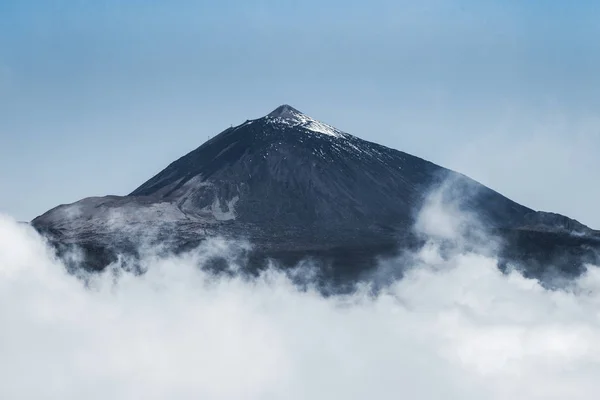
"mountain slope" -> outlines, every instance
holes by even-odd
[[[32,224],[47,235],[58,248],[73,245],[82,246],[88,253],[89,265],[100,269],[119,253],[136,253],[141,239],[152,244],[160,243],[176,250],[190,248],[206,238],[217,235],[251,240],[259,257],[274,257],[290,264],[305,256],[323,257],[333,261],[334,274],[356,276],[375,256],[392,252],[398,248],[417,246],[420,239],[411,229],[429,194],[444,182],[452,182],[451,200],[459,202],[461,210],[476,215],[482,225],[508,239],[505,255],[510,259],[544,260],[548,252],[572,242],[570,232],[575,231],[581,236],[565,250],[581,256],[584,247],[595,243],[596,233],[578,222],[559,215],[535,212],[464,176],[414,156],[357,138],[307,116],[285,104],[266,116],[228,129],[173,163],[128,195],[85,199],[73,204],[60,206],[35,219]],[[570,258],[564,268],[574,268]],[[524,231],[530,238],[521,244]],[[555,244],[547,235],[558,238]]]

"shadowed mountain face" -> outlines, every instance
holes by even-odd
[[[285,104],[266,116],[226,130],[172,164],[128,195],[84,199],[76,203],[55,208],[35,219],[33,225],[47,236],[61,253],[74,244],[85,250],[87,267],[101,269],[119,254],[138,254],[141,242],[153,246],[157,244],[176,251],[189,249],[208,237],[219,235],[227,238],[246,239],[253,244],[249,264],[250,268],[260,268],[266,258],[273,258],[288,266],[307,256],[326,261],[328,274],[335,279],[358,279],[372,264],[375,257],[418,247],[424,239],[413,227],[432,192],[443,186],[443,201],[457,205],[459,211],[476,217],[477,225],[501,240],[501,256],[506,260],[531,265],[532,274],[540,276],[549,264],[571,274],[578,273],[583,262],[593,259],[600,235],[578,222],[556,214],[540,213],[518,204],[464,176],[408,154],[362,140],[311,118]]]

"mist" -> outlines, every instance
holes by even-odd
[[[452,206],[440,192],[431,195],[414,228],[432,239],[416,253],[384,261],[375,273],[388,279],[376,293],[367,281],[350,294],[323,296],[307,275],[308,284],[296,285],[300,265],[293,273],[270,268],[253,279],[236,273],[215,275],[200,267],[217,254],[229,260],[229,271],[242,270],[234,253],[246,244],[213,238],[192,251],[177,255],[159,256],[147,251],[140,262],[146,272],[140,276],[123,269],[126,259],[112,265],[100,274],[70,274],[42,237],[29,226],[4,215],[0,219],[0,398],[121,399],[282,399],[378,398],[453,399],[596,399],[600,391],[597,377],[600,372],[600,268],[589,265],[586,273],[557,290],[549,290],[536,280],[525,278],[515,270],[499,271],[492,240],[478,240],[489,250],[473,252],[464,244],[463,227],[475,227],[480,239],[487,235],[474,217]],[[441,247],[449,239],[455,244],[451,251]]]

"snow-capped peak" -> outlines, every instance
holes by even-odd
[[[291,118],[295,118],[298,116],[304,116],[304,114],[290,105],[285,104],[280,106],[273,111],[267,115],[267,117],[274,118],[282,118],[286,119]]]
[[[287,125],[291,127],[300,127],[310,131],[331,136],[340,138],[344,136],[342,132],[334,127],[314,119],[306,115],[294,108],[288,105],[282,105],[266,116],[266,118],[275,123]]]

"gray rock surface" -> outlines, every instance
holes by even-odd
[[[429,195],[443,184],[452,183],[443,195],[461,211],[477,217],[478,224],[500,239],[502,260],[525,264],[532,275],[543,276],[548,265],[570,275],[579,273],[584,262],[595,260],[600,234],[576,221],[560,215],[537,212],[513,201],[465,176],[406,153],[360,139],[307,116],[286,104],[263,117],[226,130],[176,161],[128,195],[87,198],[72,204],[59,206],[32,220],[33,226],[48,237],[61,254],[73,246],[81,247],[86,255],[85,268],[101,269],[121,254],[139,254],[141,244],[179,251],[189,249],[208,237],[217,236],[248,240],[255,246],[249,256],[248,269],[260,269],[266,258],[274,258],[289,266],[305,256],[325,260],[328,277],[339,280],[356,280],[365,274],[376,257],[419,246],[424,238],[412,229]]]

